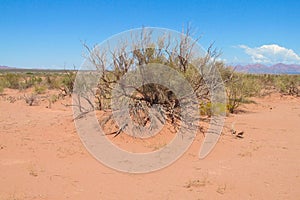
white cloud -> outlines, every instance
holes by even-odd
[[[245,45],[240,45],[237,47],[244,49],[245,53],[251,56],[252,61],[256,63],[273,64],[277,63],[294,64],[300,64],[300,56],[295,53],[292,49],[288,49],[284,47],[282,47],[276,44],[271,44],[269,45],[263,45],[259,47],[251,48]]]

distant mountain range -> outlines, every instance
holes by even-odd
[[[276,64],[269,66],[261,64],[256,64],[240,65],[233,66],[235,67],[235,71],[248,73],[263,74],[263,73],[270,74],[300,74],[300,65],[292,64],[287,64],[280,63]]]
[[[14,69],[14,67],[2,66],[0,66],[0,69]]]
[[[47,69],[31,68],[21,68],[15,67],[1,66],[0,64],[0,71],[13,72],[65,72],[66,70],[68,71],[69,69]]]

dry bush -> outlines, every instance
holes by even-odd
[[[47,86],[48,89],[60,89],[62,84],[60,80],[60,75],[55,73],[47,73],[45,77],[44,83],[45,81],[44,85]]]
[[[24,94],[24,99],[27,105],[28,103],[29,106],[33,106],[33,105],[38,103],[38,98],[35,94],[31,94],[28,96]]]
[[[84,87],[84,80],[79,80],[83,83],[77,83],[78,107],[81,112],[86,112],[90,109],[83,108],[79,103],[85,100],[90,101],[88,97],[84,95],[80,88],[84,88],[89,90],[89,94],[93,94],[97,103],[96,107],[92,102],[87,102],[91,109],[98,109],[103,110],[110,109],[110,103],[112,96],[112,91],[114,84],[117,84],[126,73],[133,70],[139,69],[142,76],[143,66],[152,63],[158,63],[167,66],[181,74],[188,81],[192,88],[197,99],[194,101],[205,103],[205,104],[210,102],[211,89],[220,87],[222,81],[215,76],[218,70],[216,58],[220,54],[210,46],[203,57],[195,57],[193,48],[197,41],[190,40],[190,29],[188,28],[185,33],[179,41],[175,41],[175,46],[168,36],[160,37],[154,42],[152,32],[142,31],[140,35],[134,36],[135,40],[131,44],[125,43],[119,43],[120,48],[117,50],[92,49],[85,44],[84,45],[87,51],[87,60],[94,65],[100,75],[100,79],[95,90]],[[172,91],[158,84],[146,84],[141,87],[135,88],[127,82],[122,84],[119,93],[119,99],[126,98],[130,98],[129,112],[133,121],[139,125],[146,126],[150,120],[147,116],[150,108],[156,105],[159,105],[161,116],[159,117],[166,119],[176,127],[182,118],[181,106],[178,99]],[[164,80],[173,81],[175,86],[180,89],[183,86],[167,74],[160,72],[153,72],[150,76],[157,76]],[[133,87],[136,92],[132,94],[128,94],[121,88]],[[106,63],[109,56],[113,56],[113,64]],[[134,50],[130,52],[126,51],[129,48]],[[215,105],[210,109],[215,109]],[[220,107],[226,105],[217,105]]]
[[[280,92],[285,95],[299,96],[300,94],[299,88],[300,84],[300,76],[294,75],[279,75],[281,76],[276,76],[275,81],[275,86],[279,92]]]
[[[34,93],[37,94],[44,94],[45,93],[47,88],[45,86],[41,85],[35,85],[34,88]]]
[[[73,91],[74,84],[77,72],[75,70],[73,71],[65,71],[65,72],[60,79],[59,87],[61,91],[64,96],[71,96],[71,95]]]

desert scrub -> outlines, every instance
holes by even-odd
[[[49,97],[49,101],[53,104],[54,103],[59,99],[57,95],[54,94]]]
[[[5,84],[8,88],[15,89],[19,89],[21,77],[21,75],[14,73],[8,73],[3,76],[5,83]]]
[[[52,104],[54,104],[59,98],[57,95],[53,94],[54,95],[50,95],[48,98],[48,104],[47,108],[50,108],[51,110]]]
[[[241,104],[247,96],[248,91],[249,90],[244,87],[245,85],[245,81],[243,80],[243,76],[244,75],[235,73],[235,74],[232,75],[225,84],[226,84],[227,103],[227,109],[229,112],[230,113],[234,113],[234,112]]]
[[[249,97],[260,96],[264,85],[263,82],[264,77],[258,75],[246,74],[241,74],[241,79],[243,88],[242,88],[245,98]]]
[[[293,95],[298,96],[300,92],[299,93],[300,80],[299,75],[282,75],[276,77],[275,86],[280,93],[289,95]]]
[[[45,87],[47,86],[39,85],[35,85],[34,88],[34,93],[37,94],[44,94],[45,93],[47,88]]]
[[[221,103],[216,103],[218,102],[213,103],[209,101],[210,102],[200,103],[199,107],[200,111],[200,114],[203,115],[210,117],[214,114],[221,114],[226,112],[226,105]]]
[[[24,74],[23,75],[21,81],[19,83],[19,88],[20,90],[30,88],[34,87],[33,86],[41,84],[42,80],[43,81],[42,77],[41,77],[37,75],[31,74],[26,74],[28,73]]]
[[[212,111],[211,108],[212,110],[211,102],[203,102],[199,104],[200,113],[201,115],[205,115],[210,117],[212,115]]]
[[[60,89],[60,83],[58,78],[56,74],[47,74],[45,78],[45,84],[48,88],[49,89]]]
[[[73,90],[73,88],[76,76],[76,72],[72,71],[66,71],[62,76],[60,82],[61,80],[60,84],[60,88],[63,93],[67,96],[68,95],[70,96],[72,94]]]

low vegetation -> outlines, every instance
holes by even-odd
[[[290,75],[284,74],[280,75],[274,74],[249,74],[233,72],[235,70],[230,67],[226,67],[219,70],[225,82],[227,98],[227,109],[229,113],[234,113],[242,103],[247,103],[252,102],[249,97],[262,97],[276,92],[285,95],[289,95],[293,96],[298,97],[300,96],[300,75]]]
[[[59,99],[63,99],[67,96],[71,95],[76,74],[76,70],[63,71],[59,72],[45,71],[41,72],[37,71],[32,72],[28,71],[28,72],[24,71],[16,72],[16,70],[12,71],[4,70],[0,72],[0,93],[8,102],[13,103],[19,100],[23,100],[26,104],[30,106],[39,105],[40,101],[48,100],[48,104],[47,108],[51,108],[52,104],[53,104]],[[5,89],[10,89],[19,90],[23,95],[17,98],[13,96],[6,96],[5,93]],[[46,93],[50,91],[52,90],[54,91],[47,94]]]
[[[229,113],[233,113],[238,109],[241,104],[251,102],[250,97],[260,97],[268,95],[275,92],[281,93],[283,95],[289,95],[297,97],[300,97],[300,75],[290,75],[260,74],[247,74],[234,72],[234,69],[230,67],[226,67],[220,62],[219,70],[226,86],[227,102],[226,106]],[[76,75],[76,71],[68,71],[59,73],[49,72],[22,73],[5,71],[0,72],[0,94],[4,93],[5,88],[22,90],[31,89],[34,96],[43,94],[48,90],[55,90],[59,91],[59,94],[50,96],[49,100],[52,104],[62,97],[69,96],[72,94],[74,82]],[[100,98],[102,92],[98,91],[95,95],[95,101],[98,106],[97,109],[106,108],[110,105],[106,99]],[[200,102],[200,110],[201,114],[211,116],[211,102],[204,102]],[[33,104],[29,103],[27,104],[31,105]]]
[[[2,94],[5,88],[13,89],[17,89],[21,91],[28,89],[33,89],[34,93],[39,94],[43,94],[47,90],[59,90],[65,95],[70,95],[72,90],[73,90],[73,86],[76,74],[76,71],[65,71],[60,73],[56,72],[50,72],[52,71],[46,72],[11,72],[7,70],[2,70],[4,71],[0,71],[0,91]]]

